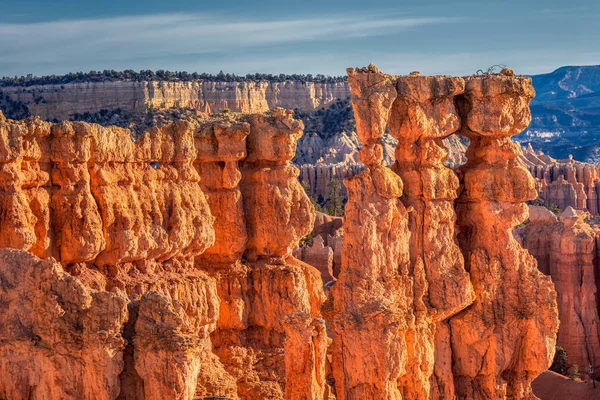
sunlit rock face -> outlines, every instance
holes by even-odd
[[[598,278],[597,261],[599,231],[584,221],[586,214],[569,207],[557,217],[545,208],[537,206],[530,206],[530,216],[528,224],[518,229],[517,233],[524,246],[539,262],[540,270],[551,277],[556,287],[560,325],[556,342],[567,351],[567,362],[572,365],[600,367],[600,322],[598,314]]]
[[[77,122],[47,123],[35,118],[22,121],[0,119],[0,355],[0,397],[10,399],[188,399],[223,395],[236,399],[533,399],[529,383],[551,363],[558,326],[556,296],[551,279],[537,270],[536,262],[513,237],[513,228],[527,217],[526,201],[535,197],[534,181],[517,160],[520,150],[509,138],[527,126],[532,91],[529,79],[509,73],[461,78],[387,75],[372,67],[347,71],[360,149],[355,158],[362,167],[344,182],[349,196],[343,222],[317,215],[298,180],[299,170],[291,164],[304,125],[282,108],[259,114],[228,114],[213,118],[182,120],[149,130],[133,141],[129,130]],[[470,139],[466,162],[456,173],[444,164],[447,154],[443,143],[458,134]],[[310,231],[319,238],[308,253],[321,264],[319,270],[292,256],[292,252]],[[387,134],[399,141],[390,168]]]
[[[533,398],[530,382],[551,364],[558,325],[556,295],[551,280],[538,271],[536,262],[512,236],[512,229],[527,218],[525,201],[535,199],[534,183],[529,173],[516,161],[521,149],[509,139],[527,126],[530,116],[528,105],[534,93],[529,79],[504,71],[500,74],[461,78],[409,76],[395,77],[381,73],[372,65],[367,69],[348,70],[358,136],[363,145],[358,157],[365,165],[364,171],[346,180],[349,194],[344,223],[344,243],[341,273],[334,289],[334,316],[333,367],[338,397],[351,399],[366,398],[398,399],[449,398],[481,399],[504,398]],[[446,152],[440,141],[457,132],[470,140],[466,161],[457,174],[443,165]],[[383,153],[380,141],[387,126],[398,143],[393,171],[382,167]]]
[[[0,262],[2,293],[8,308],[2,328],[0,397],[11,399],[153,399],[157,398],[190,399],[197,395],[226,395],[234,397],[275,398],[285,396],[286,361],[292,369],[293,352],[313,348],[313,393],[325,392],[323,348],[328,342],[318,318],[324,297],[318,270],[291,257],[291,251],[312,228],[315,212],[297,179],[298,171],[290,165],[303,124],[293,119],[290,112],[279,109],[267,114],[236,115],[228,118],[182,121],[150,130],[134,141],[129,130],[83,123],[47,123],[35,118],[22,121],[0,119],[0,230],[3,255]],[[292,345],[286,345],[286,329],[301,328]],[[310,329],[320,332],[321,344],[312,345]],[[270,357],[273,363],[246,362]],[[286,315],[303,313],[292,322]],[[26,366],[22,362],[33,357],[36,361]],[[300,393],[296,383],[291,392]],[[283,357],[286,346],[290,357]],[[301,337],[306,343],[295,343]]]

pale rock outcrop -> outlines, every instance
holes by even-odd
[[[517,237],[523,245],[536,260],[538,265],[538,269],[546,275],[550,275],[550,269],[552,246],[552,236],[545,233],[548,225],[552,225],[558,223],[558,218],[550,211],[544,207],[538,206],[529,206],[529,222],[525,229],[517,228],[518,235]]]
[[[598,232],[584,222],[585,213],[569,207],[557,219],[553,214],[541,207],[530,206],[530,223],[517,230],[524,246],[539,260],[544,260],[540,265],[541,270],[551,276],[556,288],[560,325],[556,342],[567,351],[567,363],[579,365],[582,369],[590,365],[600,369],[600,322],[598,314],[598,273],[596,264],[598,251],[597,244]],[[543,213],[548,217],[539,217]]]
[[[120,109],[126,112],[144,112],[150,109],[193,108],[205,113],[217,113],[227,108],[234,112],[259,113],[278,107],[293,109],[313,110],[327,105],[339,99],[348,97],[349,91],[346,82],[325,83],[288,81],[280,82],[257,81],[237,82],[218,82],[198,80],[187,82],[152,81],[88,82],[46,85],[3,87],[0,91],[14,101],[23,103],[32,115],[37,115],[44,119],[68,119],[77,113],[94,113],[104,110],[113,110]]]
[[[336,279],[340,272],[343,241],[343,222],[341,217],[331,216],[321,212],[317,212],[312,231],[309,235],[313,238],[313,242],[311,246],[294,249],[294,256],[299,259],[315,267],[320,271],[324,284]]]
[[[579,210],[587,211],[594,215],[600,215],[600,166],[576,161],[572,159],[556,160],[540,152],[535,153],[530,147],[524,150],[525,159],[520,158],[521,163],[531,172],[536,182],[536,187],[540,198],[547,204],[553,204],[559,207],[562,212],[569,206]]]
[[[453,366],[457,397],[469,399],[508,398],[513,399],[533,399],[530,382],[550,366],[554,352],[555,336],[558,326],[556,293],[550,279],[538,271],[535,259],[513,238],[512,229],[527,218],[527,206],[523,203],[536,197],[533,180],[528,172],[517,164],[519,147],[509,139],[526,127],[530,120],[529,102],[534,95],[530,78],[510,76],[503,74],[465,77],[465,94],[457,104],[463,123],[461,133],[470,139],[466,164],[461,168],[463,189],[457,204],[460,243],[475,292],[476,300],[469,308],[450,319]]]

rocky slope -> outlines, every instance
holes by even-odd
[[[349,71],[363,170],[345,181],[349,194],[343,226],[345,234],[337,282],[323,285],[326,274],[294,258],[290,252],[312,229],[316,214],[298,179],[299,172],[291,163],[303,125],[286,110],[175,122],[146,132],[134,141],[129,130],[77,122],[48,123],[35,118],[17,122],[0,117],[0,347],[0,397],[10,399],[187,399],[216,396],[244,399],[499,399],[534,398],[530,384],[551,363],[558,326],[556,296],[551,280],[537,271],[535,261],[513,238],[511,231],[527,217],[525,202],[533,197],[533,179],[515,160],[520,148],[509,140],[529,122],[530,79],[505,74],[463,78],[385,75],[373,68]],[[467,161],[458,174],[443,164],[446,154],[441,140],[456,132],[470,138]],[[386,131],[405,145],[396,147],[394,167],[385,167],[382,139]],[[340,223],[331,219],[327,232],[334,233]]]

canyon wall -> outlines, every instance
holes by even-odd
[[[95,113],[101,110],[113,110],[117,109],[134,112],[144,112],[149,109],[192,108],[204,113],[217,113],[227,108],[234,112],[253,113],[265,112],[276,107],[311,110],[326,106],[338,99],[346,99],[350,94],[346,83],[323,83],[288,81],[282,82],[253,81],[241,82],[220,82],[202,81],[180,82],[154,81],[122,81],[118,82],[95,82],[26,86],[2,87],[0,91],[13,101],[23,103],[28,109],[30,114],[39,116],[43,119],[69,119],[76,114]]]
[[[517,232],[523,244],[538,261],[540,265],[540,270],[551,277],[556,287],[560,325],[556,342],[567,351],[567,361],[569,365],[577,364],[583,370],[590,365],[597,371],[600,367],[600,321],[599,316],[600,306],[598,284],[600,273],[600,265],[598,265],[598,239],[600,231],[584,222],[585,213],[569,207],[558,217],[542,207],[530,206],[530,222],[526,226],[519,228]]]
[[[551,280],[538,271],[535,261],[512,236],[512,229],[528,217],[525,202],[535,195],[533,179],[516,161],[520,149],[509,139],[529,122],[530,79],[509,73],[461,78],[386,75],[373,67],[348,71],[360,149],[356,158],[365,168],[345,180],[348,195],[341,242],[339,221],[319,216],[323,230],[313,230],[316,213],[298,180],[299,170],[291,165],[303,127],[287,110],[179,121],[149,130],[133,141],[130,130],[77,122],[48,123],[34,117],[20,122],[0,118],[0,365],[0,397],[10,399],[187,399],[222,396],[238,399],[533,399],[530,383],[552,360],[558,323],[556,297]],[[321,251],[313,254],[324,267],[317,269],[293,257],[291,252],[311,230],[336,247],[342,246],[341,259]],[[443,164],[447,154],[442,142],[457,133],[470,138],[467,161],[457,173]],[[386,166],[386,130],[398,141],[393,167]]]

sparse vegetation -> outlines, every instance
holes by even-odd
[[[556,346],[556,349],[552,365],[551,364],[550,370],[566,376],[568,371],[567,358],[567,353],[564,348],[560,346]]]
[[[327,106],[313,111],[305,111],[294,109],[294,118],[303,120],[305,127],[304,132],[316,132],[323,137],[331,137],[343,131],[347,132],[351,132],[356,130],[354,117],[352,107],[349,99],[339,99]]]
[[[314,243],[314,237],[312,234],[308,234],[308,235],[302,238],[299,243],[299,247],[302,248],[308,247],[312,247]]]
[[[23,119],[29,116],[29,112],[28,108],[25,104],[13,100],[7,95],[1,92],[0,93],[0,110],[2,110],[6,118],[18,120],[19,119]]]
[[[544,207],[556,215],[559,215],[561,212],[560,208],[555,204],[553,203],[548,203],[543,199],[538,197],[538,198],[530,202],[529,204],[537,206],[542,206]]]
[[[567,370],[567,376],[571,379],[576,380],[574,379],[579,379],[579,366],[576,364],[572,364]]]
[[[303,181],[304,182],[300,182],[300,183],[316,211],[320,212],[324,212],[324,210],[321,204],[318,203],[312,195],[308,183]]]
[[[92,123],[96,123],[104,126],[113,125],[130,129],[136,136],[153,127],[159,127],[176,120],[189,120],[198,117],[198,111],[190,108],[176,108],[165,110],[157,110],[152,108],[143,113],[129,112],[121,109],[109,110],[103,109],[96,113],[88,113],[76,114],[70,119],[73,121],[82,121]]]
[[[161,70],[154,71],[148,70],[142,70],[138,72],[131,70],[118,71],[112,70],[96,71],[70,73],[65,75],[50,75],[38,77],[31,74],[19,77],[4,77],[0,79],[0,87],[44,85],[53,84],[61,84],[85,82],[144,81],[180,82],[201,81],[230,82],[264,81],[275,82],[293,81],[298,82],[333,83],[346,81],[346,76],[331,77],[319,74],[315,75],[294,74],[290,75],[282,74],[277,75],[256,73],[243,76],[221,72],[215,75],[204,73]]]
[[[342,182],[337,179],[333,179],[327,184],[328,190],[328,199],[325,206],[325,212],[330,215],[335,216],[343,216],[344,212],[344,202],[343,197],[341,191],[342,186]]]

